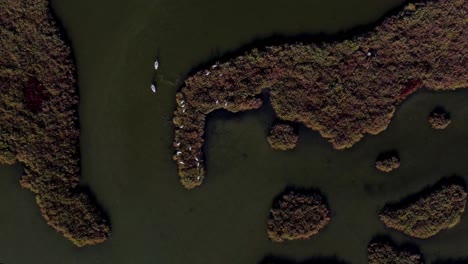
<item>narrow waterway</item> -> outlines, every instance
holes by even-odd
[[[77,62],[81,101],[80,112],[83,183],[94,191],[98,200],[110,216],[113,229],[111,238],[104,244],[78,249],[48,226],[40,215],[32,194],[19,186],[20,166],[0,167],[0,263],[9,264],[47,263],[52,264],[140,264],[165,263],[169,264],[258,263],[265,255],[274,254],[301,260],[313,256],[336,256],[351,263],[366,263],[367,244],[376,235],[387,234],[399,242],[413,242],[420,246],[427,260],[451,257],[467,257],[468,217],[454,228],[428,240],[416,240],[385,229],[378,220],[377,213],[387,201],[395,201],[430,184],[445,176],[460,175],[468,182],[468,166],[466,159],[468,148],[468,91],[437,93],[422,91],[412,96],[400,107],[388,129],[377,136],[369,136],[350,150],[336,151],[315,132],[301,128],[298,148],[290,152],[272,151],[265,138],[274,117],[268,105],[258,111],[235,115],[217,112],[210,117],[207,127],[207,178],[202,187],[189,192],[179,184],[176,165],[172,160],[172,113],[175,108],[174,96],[187,73],[199,65],[254,41],[276,35],[293,36],[300,33],[332,33],[374,21],[400,1],[368,0],[296,1],[239,0],[234,2],[209,0],[189,1],[124,0],[76,1],[54,0],[53,5],[71,40]],[[269,241],[266,232],[266,221],[273,198],[287,186],[317,187],[326,195],[332,211],[332,221],[324,231],[310,240],[276,244]],[[373,166],[378,152],[398,148],[402,162],[401,169],[389,174],[378,173]],[[427,115],[435,105],[444,105],[452,114],[452,125],[445,131],[432,131],[427,122]],[[160,70],[155,78],[152,63],[157,55],[160,59]],[[154,77],[160,87],[157,94],[151,94],[150,83]]]

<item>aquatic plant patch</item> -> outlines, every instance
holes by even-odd
[[[5,164],[21,163],[24,167],[24,174],[21,180],[21,185],[36,194],[36,200],[42,214],[50,226],[60,232],[78,246],[92,245],[106,240],[110,232],[109,221],[88,192],[78,186],[80,171],[78,116],[78,98],[75,66],[70,48],[64,39],[47,0],[2,0],[0,4],[0,163]]]
[[[447,184],[445,179],[440,182],[416,194],[406,198],[400,202],[386,205],[379,214],[380,220],[388,227],[399,231],[413,237],[425,239],[434,236],[444,229],[450,229],[459,223],[466,206],[467,195],[464,184],[447,182]]]
[[[269,91],[272,106],[278,119],[302,124],[311,129],[317,131],[337,149],[350,148],[368,134],[378,134],[386,129],[398,105],[417,90],[423,88],[441,91],[467,87],[468,46],[466,16],[468,4],[465,0],[417,1],[384,19],[370,31],[357,34],[350,38],[318,43],[297,43],[263,47],[249,51],[242,55],[218,62],[186,78],[185,84],[176,96],[177,106],[173,120],[175,128],[175,159],[178,165],[180,180],[185,187],[191,189],[202,184],[205,174],[203,146],[206,115],[221,108],[233,113],[257,109],[263,104],[259,95],[264,91]]]
[[[268,235],[271,240],[275,242],[282,242],[288,240],[307,239],[316,234],[328,224],[331,219],[330,212],[323,196],[317,192],[301,191],[286,191],[275,203],[271,209],[269,218],[267,222],[268,230]]]

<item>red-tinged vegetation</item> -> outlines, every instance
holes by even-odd
[[[413,237],[425,239],[433,236],[437,234],[442,230],[451,228],[459,223],[466,206],[467,194],[463,183],[446,183],[442,181],[431,187],[411,197],[404,199],[398,203],[386,205],[381,211],[379,216],[381,221],[388,227],[399,231]]]
[[[42,102],[43,102],[45,98],[43,85],[35,77],[31,77],[27,82],[23,89],[23,96],[25,100],[25,102],[27,106],[32,112],[37,113],[42,107]]]
[[[422,80],[418,79],[414,80],[411,80],[406,83],[397,98],[399,100],[403,100],[411,94],[423,86],[423,84]]]
[[[328,224],[330,220],[330,212],[324,198],[318,193],[313,192],[287,191],[280,198],[273,206],[270,213],[270,216],[267,222],[268,230],[268,235],[271,240],[275,242],[281,242],[288,240],[307,239],[316,234]]]
[[[22,163],[25,170],[21,182],[22,186],[33,191],[42,214],[50,225],[78,246],[90,245],[102,242],[108,237],[110,231],[107,219],[87,193],[77,187],[80,172],[78,142],[77,106],[78,100],[74,64],[69,46],[65,43],[53,16],[47,0],[2,0],[0,4],[0,155],[0,163],[5,164]]]
[[[450,114],[444,109],[440,107],[436,107],[430,114],[428,120],[428,121],[432,128],[440,130],[442,130],[446,128],[450,125],[451,121]]]
[[[337,149],[350,148],[366,134],[377,134],[386,129],[398,104],[421,87],[436,90],[448,90],[468,87],[468,75],[466,70],[468,46],[466,17],[468,2],[464,0],[436,0],[419,2],[409,5],[400,12],[385,19],[371,31],[345,40],[323,43],[300,43],[266,47],[262,50],[254,49],[242,55],[214,65],[187,78],[184,86],[176,97],[178,105],[174,118],[175,132],[175,149],[183,153],[175,157],[179,166],[179,174],[183,185],[189,189],[201,184],[204,177],[204,163],[193,161],[203,157],[202,150],[206,115],[221,108],[231,112],[245,111],[259,108],[263,102],[257,97],[264,89],[269,91],[273,109],[280,120],[301,123],[309,128],[317,131]]]
[[[270,145],[273,149],[280,150],[284,150],[282,151],[294,149],[296,145],[298,140],[298,136],[295,131],[293,127],[287,124],[275,124],[270,131],[270,133],[267,139]]]
[[[418,249],[405,247],[399,247],[395,245],[392,241],[388,240],[382,241],[374,241],[369,244],[368,249],[368,263],[371,264],[423,264],[424,260],[421,254]]]

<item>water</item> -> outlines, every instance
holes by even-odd
[[[20,166],[0,167],[0,263],[10,264],[49,263],[143,264],[150,263],[256,263],[269,254],[282,255],[300,260],[308,257],[334,255],[352,263],[365,263],[367,243],[377,234],[388,234],[399,242],[412,241],[420,245],[427,259],[467,256],[468,219],[453,229],[428,240],[414,240],[384,228],[377,218],[378,210],[388,201],[394,201],[454,173],[468,178],[466,159],[468,120],[468,91],[441,93],[421,92],[413,96],[401,106],[388,130],[377,136],[369,136],[350,150],[336,151],[315,132],[301,128],[298,148],[291,152],[272,152],[266,141],[266,134],[274,117],[268,107],[241,115],[213,114],[208,124],[207,158],[208,174],[203,186],[193,191],[184,190],[178,181],[176,165],[172,160],[172,112],[175,108],[174,95],[187,73],[195,67],[253,41],[276,34],[293,35],[300,33],[334,32],[373,21],[399,2],[369,0],[295,1],[293,5],[286,1],[204,1],[103,0],[62,1],[54,0],[53,4],[71,39],[77,62],[81,101],[80,110],[83,184],[89,185],[111,218],[113,230],[111,238],[105,244],[78,249],[50,228],[41,217],[32,194],[19,186]],[[273,197],[289,185],[320,188],[326,195],[332,210],[332,222],[323,232],[309,240],[278,244],[269,241],[266,234],[266,220]],[[381,151],[396,148],[400,151],[402,166],[398,171],[388,174],[379,173],[372,167],[376,156]],[[425,118],[435,104],[442,104],[452,112],[453,124],[444,132],[430,129]],[[160,59],[160,70],[157,77],[153,77],[153,60],[157,55]],[[156,96],[150,92],[150,83],[155,78],[160,88]]]

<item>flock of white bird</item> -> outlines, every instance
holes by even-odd
[[[156,88],[156,83],[152,83],[151,86],[151,91],[154,93],[156,93],[157,87]],[[157,70],[158,70],[159,66],[159,62],[157,58],[156,61],[154,63],[154,69]]]

